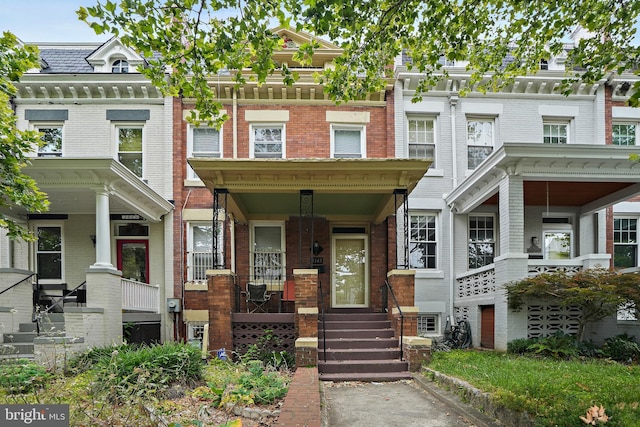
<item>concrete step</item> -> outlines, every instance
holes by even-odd
[[[398,339],[393,337],[387,338],[341,338],[329,339],[323,340],[321,336],[318,340],[318,345],[320,349],[324,348],[325,344],[327,349],[376,349],[393,348],[398,347]]]
[[[324,337],[328,339],[341,338],[345,339],[358,338],[389,338],[394,337],[395,331],[390,328],[385,329],[346,329],[319,331],[319,340]]]
[[[16,332],[12,333],[3,333],[3,339],[4,343],[32,343],[34,338],[38,335],[34,332]]]
[[[324,374],[341,373],[349,374],[356,373],[380,373],[403,372],[408,371],[408,362],[398,360],[343,360],[337,361],[327,360],[327,362],[320,360],[318,362],[318,371]]]
[[[44,313],[46,314],[42,314],[42,319],[44,322],[59,323],[64,323],[64,313]]]
[[[380,349],[369,348],[365,349],[327,349],[326,356],[327,361],[332,360],[378,360],[382,359],[395,360],[399,360],[400,356],[400,350],[397,348],[384,348]],[[318,360],[324,360],[324,353],[322,349],[320,349],[318,355]]]
[[[325,313],[325,321],[381,321],[388,320],[387,313],[360,312],[354,313]]]
[[[18,354],[25,355],[31,355],[33,358],[34,350],[34,343],[5,343],[0,345],[0,355],[10,355],[14,357]]]
[[[359,329],[386,329],[391,328],[391,322],[387,320],[376,320],[364,321],[342,320],[338,321],[332,320],[326,320],[325,322],[319,321],[318,324],[319,329],[334,330]]]
[[[322,381],[344,382],[347,381],[376,382],[390,382],[413,378],[412,374],[408,371],[402,372],[374,373],[320,373],[318,378]]]

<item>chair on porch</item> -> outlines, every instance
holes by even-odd
[[[247,308],[247,312],[252,313],[257,311],[266,312],[266,305],[269,301],[271,296],[267,291],[267,284],[263,283],[257,284],[258,283],[247,282],[246,297]]]

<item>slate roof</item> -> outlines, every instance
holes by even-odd
[[[59,74],[62,73],[93,73],[93,67],[85,60],[95,49],[49,49],[45,48],[40,50],[40,56],[46,63],[48,67],[42,69],[41,73]]]

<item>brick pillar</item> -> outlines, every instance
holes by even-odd
[[[406,337],[403,342],[403,356],[409,365],[409,371],[414,372],[418,372],[423,364],[428,364],[431,359],[431,339],[418,337]]]
[[[224,347],[229,357],[233,352],[232,315],[234,307],[235,292],[234,273],[230,270],[207,270],[208,284],[207,296],[209,311],[209,334],[208,351],[215,352]]]
[[[315,366],[317,361],[318,314],[318,271],[315,269],[297,269],[293,271],[295,283],[295,318],[296,348],[296,366]]]
[[[387,308],[388,316],[395,328],[396,336],[400,337],[402,329],[402,336],[417,336],[417,320],[418,308],[414,306],[415,294],[415,270],[391,270],[387,275],[387,279],[393,291],[404,317],[403,326],[400,314],[391,295],[388,296],[388,306]]]

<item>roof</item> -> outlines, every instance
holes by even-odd
[[[93,67],[85,60],[95,49],[45,49],[40,50],[41,59],[45,61],[47,66],[41,70],[41,73],[55,74],[64,73],[93,73]]]

